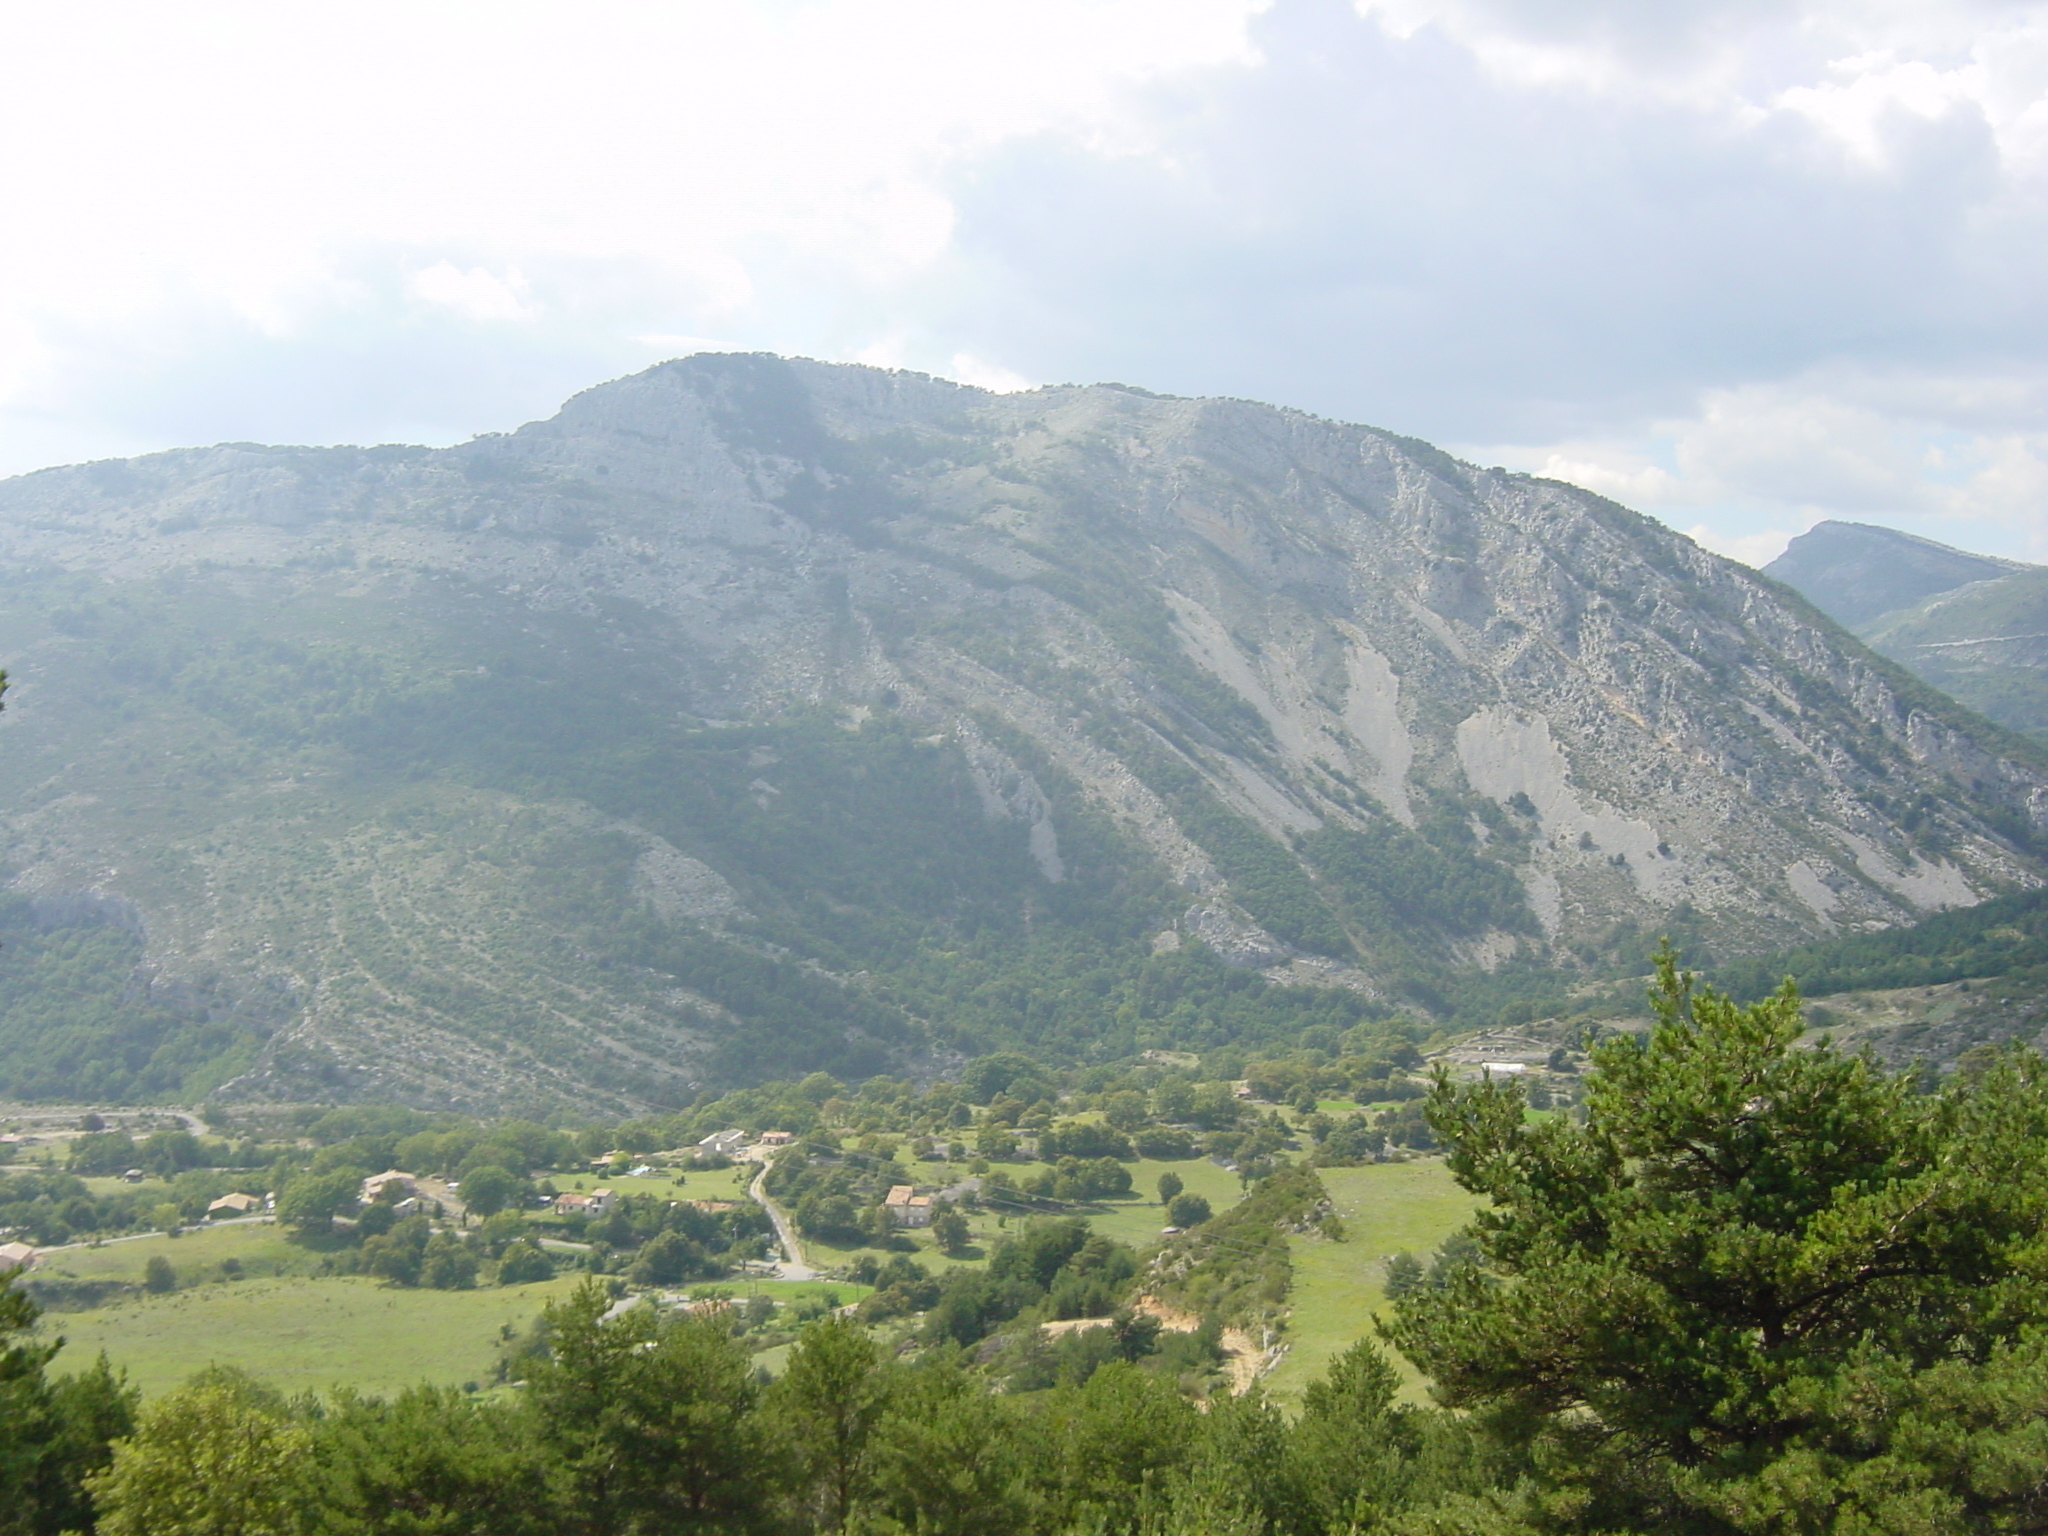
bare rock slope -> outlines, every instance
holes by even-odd
[[[1578,488],[1460,463],[1418,441],[1242,401],[1162,398],[1111,385],[998,396],[916,375],[754,356],[701,356],[595,388],[547,421],[447,450],[218,447],[44,472],[0,484],[0,596],[19,693],[0,753],[0,854],[18,891],[120,900],[146,935],[145,983],[250,1021],[261,1046],[222,1093],[322,1092],[484,1106],[672,1102],[704,1082],[822,1066],[850,1075],[1007,1043],[1089,1052],[1146,1047],[1218,1019],[1155,1019],[1114,989],[1197,953],[1308,994],[1331,987],[1380,1007],[1445,1009],[1458,977],[1610,964],[1662,927],[1734,954],[1916,917],[2040,883],[2048,810],[2043,758],[1867,649],[1788,590]],[[1126,978],[1036,1024],[1025,975],[1055,992],[1086,970]]]

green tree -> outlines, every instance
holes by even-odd
[[[533,1419],[521,1406],[483,1402],[451,1389],[418,1386],[389,1401],[340,1393],[313,1425],[324,1532],[390,1536],[551,1536],[556,1528],[543,1450],[535,1435]]]
[[[174,1268],[164,1255],[151,1255],[144,1267],[144,1286],[147,1291],[156,1294],[168,1293],[176,1288],[176,1276]]]
[[[13,1271],[0,1271],[0,1532],[7,1536],[49,1536],[90,1526],[85,1482],[108,1463],[111,1443],[133,1429],[136,1394],[111,1369],[103,1355],[91,1369],[51,1382],[45,1369],[63,1347],[63,1339],[39,1340],[30,1337],[39,1313],[31,1299],[13,1286]]]
[[[461,1180],[460,1194],[466,1210],[471,1214],[486,1218],[506,1209],[520,1200],[526,1189],[525,1181],[503,1167],[487,1164],[468,1171]]]
[[[1178,1173],[1168,1170],[1160,1175],[1157,1183],[1160,1205],[1169,1205],[1184,1189],[1184,1181]]]
[[[502,1286],[526,1284],[553,1278],[554,1264],[547,1252],[534,1242],[524,1240],[507,1245],[499,1264],[496,1282]]]
[[[1167,1212],[1169,1224],[1183,1229],[1200,1225],[1211,1219],[1213,1213],[1209,1202],[1202,1195],[1185,1193],[1175,1197],[1169,1202]]]
[[[469,1289],[475,1286],[479,1265],[478,1257],[472,1248],[451,1233],[443,1232],[431,1236],[423,1250],[421,1264],[421,1278],[427,1286],[437,1289]]]
[[[278,1196],[276,1212],[279,1221],[308,1236],[331,1232],[334,1217],[355,1209],[360,1180],[346,1170],[321,1174],[303,1173],[288,1179]]]
[[[1093,1372],[1082,1386],[1054,1388],[1042,1412],[1049,1445],[1039,1458],[1041,1495],[1050,1506],[1049,1529],[1134,1533],[1139,1527],[1149,1498],[1163,1476],[1185,1464],[1200,1441],[1200,1414],[1174,1387],[1123,1361],[1112,1361]]]
[[[931,1228],[935,1241],[941,1250],[949,1255],[961,1253],[970,1245],[972,1233],[967,1218],[949,1206],[932,1219]]]
[[[215,1368],[146,1408],[133,1436],[115,1445],[111,1467],[90,1481],[101,1536],[291,1536],[311,1530],[309,1489],[302,1475],[314,1440],[310,1431],[290,1415],[282,1401],[237,1373]]]
[[[593,1280],[544,1314],[550,1352],[529,1371],[526,1398],[537,1415],[542,1443],[560,1471],[561,1529],[605,1536],[748,1529],[759,1522],[762,1503],[762,1461],[748,1357],[715,1313],[666,1322],[648,1305],[635,1306],[608,1322],[603,1319],[612,1302],[604,1288]]]
[[[887,1409],[870,1436],[868,1512],[879,1530],[917,1531],[920,1536],[1016,1536],[1033,1529],[1040,1503],[1027,1483],[1029,1465],[1043,1465],[1046,1457],[1036,1421],[1008,1410],[1009,1399],[993,1395],[948,1360],[930,1359],[902,1373]]]
[[[829,1316],[806,1326],[791,1353],[785,1372],[771,1388],[764,1406],[796,1474],[797,1498],[807,1528],[835,1531],[845,1526],[865,1483],[871,1438],[878,1421],[889,1405],[891,1379],[881,1350],[856,1322]]]
[[[1399,1298],[1389,1335],[1431,1378],[1446,1405],[1479,1412],[1527,1447],[1548,1516],[1584,1528],[1786,1532],[1920,1528],[1995,1529],[2042,1499],[2038,1470],[2016,1480],[1990,1471],[2022,1443],[2013,1385],[2041,1360],[2048,1295],[2040,1280],[2048,1202],[2048,1077],[2038,1056],[2004,1055],[1977,1080],[1928,1097],[1864,1059],[1794,1046],[1803,1026],[1794,988],[1743,1009],[1679,972],[1668,948],[1658,956],[1650,1037],[1618,1036],[1596,1047],[1585,1122],[1527,1123],[1516,1084],[1455,1085],[1441,1075],[1428,1110],[1459,1181],[1492,1202],[1477,1218],[1478,1258]],[[1915,1412],[1947,1442],[1897,1445],[1901,1417]]]

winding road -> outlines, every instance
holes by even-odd
[[[808,1266],[803,1259],[803,1251],[792,1220],[770,1197],[765,1186],[770,1166],[764,1161],[759,1172],[748,1186],[748,1195],[768,1213],[786,1258],[775,1266],[777,1278],[789,1280],[810,1280],[820,1278],[820,1272]]]

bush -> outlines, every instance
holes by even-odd
[[[508,1246],[498,1268],[497,1281],[500,1286],[512,1286],[547,1280],[554,1276],[554,1264],[547,1252],[532,1241],[520,1240]]]
[[[487,1164],[469,1170],[461,1180],[460,1193],[464,1206],[470,1213],[487,1218],[516,1203],[526,1191],[526,1182],[503,1167]]]
[[[1132,1146],[1128,1139],[1108,1126],[1099,1124],[1080,1124],[1046,1130],[1039,1136],[1038,1149],[1041,1160],[1054,1163],[1070,1157],[1084,1160],[1106,1158],[1119,1159],[1132,1157]]]
[[[1213,1213],[1209,1202],[1200,1194],[1184,1193],[1175,1197],[1170,1203],[1167,1210],[1169,1224],[1184,1229],[1200,1225],[1210,1220]]]
[[[696,1277],[708,1270],[703,1249],[681,1233],[668,1231],[656,1235],[644,1245],[630,1273],[630,1278],[640,1285],[671,1285]]]
[[[442,1233],[430,1238],[423,1256],[423,1279],[428,1286],[438,1289],[468,1289],[475,1287],[479,1266],[477,1255],[468,1246],[450,1234]]]
[[[164,1255],[151,1255],[145,1266],[143,1287],[153,1294],[163,1294],[172,1291],[176,1285],[175,1269]]]

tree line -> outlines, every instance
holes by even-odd
[[[995,1383],[977,1365],[983,1331],[934,1326],[970,1298],[943,1293],[905,1349],[884,1350],[853,1317],[816,1317],[772,1383],[753,1371],[730,1310],[612,1309],[596,1283],[550,1310],[516,1388],[493,1398],[424,1388],[389,1399],[284,1400],[219,1372],[143,1408],[108,1370],[54,1379],[27,1300],[11,1289],[0,1320],[0,1517],[21,1531],[190,1532],[914,1532],[1457,1536],[1670,1533],[1674,1536],[1827,1536],[2048,1530],[2048,1065],[2024,1048],[1984,1054],[1939,1085],[1827,1047],[1800,1048],[1800,1002],[1791,987],[1746,1007],[1694,983],[1667,951],[1658,958],[1654,1029],[1594,1047],[1579,1116],[1531,1116],[1519,1082],[1435,1082],[1426,1113],[1458,1181],[1489,1203],[1426,1274],[1411,1264],[1388,1316],[1286,1412],[1256,1390],[1199,1403],[1134,1347],[1134,1322],[1098,1330],[1097,1356],[1050,1359]],[[1280,1165],[1238,1206],[1245,1227],[1184,1246],[1183,1295],[1257,1306],[1265,1273],[1286,1262],[1285,1235],[1324,1220],[1308,1170]],[[1029,1282],[1033,1295],[1135,1283],[1116,1247],[1047,1226],[987,1270],[984,1286]],[[1429,1383],[1430,1405],[1404,1404],[1385,1342]]]

